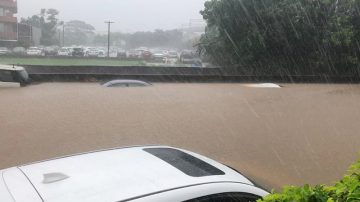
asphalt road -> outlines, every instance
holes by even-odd
[[[348,166],[359,157],[360,145],[360,85],[305,85],[285,84],[283,89],[261,89],[249,88],[242,84],[156,84],[150,88],[114,89],[105,89],[94,83],[45,83],[22,88],[0,88],[0,168],[4,168],[59,156],[100,149],[132,145],[153,144],[168,145],[192,150],[210,157],[236,168],[245,174],[254,177],[261,183],[267,187],[277,188],[289,184],[301,185],[305,183],[330,183],[340,178],[345,172]]]

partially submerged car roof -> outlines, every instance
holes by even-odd
[[[0,65],[0,70],[5,70],[16,71],[20,71],[24,70],[24,67],[12,65]]]
[[[145,86],[149,86],[153,85],[151,84],[150,83],[138,80],[123,80],[119,79],[121,80],[113,80],[103,83],[102,85],[106,87],[117,84],[139,84]]]
[[[145,147],[134,147],[102,151],[60,158],[17,167],[28,179],[41,197],[43,201],[70,201],[120,201],[160,192],[171,189],[197,185],[204,183],[235,182],[253,185],[248,179],[231,169],[217,162],[197,154],[187,151],[165,146],[149,146]],[[4,174],[6,179],[6,171]]]

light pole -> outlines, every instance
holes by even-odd
[[[65,24],[63,21],[63,25],[62,36],[63,40],[62,43],[62,47],[64,47],[65,43]]]
[[[58,30],[59,44],[60,47],[61,45],[61,34],[60,30]]]
[[[107,56],[109,59],[110,55],[110,34],[111,24],[116,22],[107,21],[104,23],[108,24],[108,47]]]

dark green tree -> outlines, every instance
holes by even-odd
[[[253,73],[278,74],[312,74],[321,72],[340,73],[352,73],[357,72],[359,48],[355,46],[358,40],[357,34],[359,29],[359,8],[359,0],[346,0],[340,1],[332,0],[214,0],[210,0],[205,3],[205,8],[201,13],[207,24],[206,33],[202,36],[198,47],[199,51],[211,57],[213,62],[223,66],[235,66]]]

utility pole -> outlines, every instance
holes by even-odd
[[[107,21],[104,23],[108,24],[108,47],[107,56],[109,59],[110,55],[110,34],[111,24],[116,22]]]

